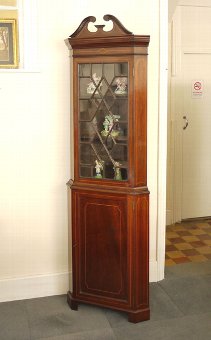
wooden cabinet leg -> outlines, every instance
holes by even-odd
[[[77,311],[78,309],[78,302],[72,298],[72,297],[70,290],[67,294],[67,302],[71,309]]]
[[[149,309],[147,309],[145,310],[137,311],[133,312],[129,312],[128,315],[128,321],[132,323],[137,323],[142,321],[146,321],[150,319],[150,313]]]

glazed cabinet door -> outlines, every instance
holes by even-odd
[[[103,179],[121,181],[128,181],[128,118],[129,104],[128,95],[129,83],[128,78],[129,70],[128,62],[116,62],[112,63],[106,62],[103,63],[80,63],[76,65],[78,75],[77,80],[78,82],[79,94],[77,98],[77,114],[75,120],[79,122],[75,129],[79,131],[78,136],[77,150],[76,154],[79,154],[78,171],[80,178]]]
[[[128,277],[129,279],[129,272],[128,268],[129,264],[128,258],[129,254],[128,244],[127,215],[127,199],[123,196],[108,195],[100,194],[77,192],[73,192],[73,199],[76,205],[76,217],[74,222],[73,245],[74,250],[73,255],[76,261],[77,265],[75,269],[75,288],[76,296],[73,298],[82,298],[87,301],[95,299],[109,305],[110,300],[113,304],[115,299],[122,305],[128,304],[129,288]]]

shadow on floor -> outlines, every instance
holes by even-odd
[[[78,311],[71,311],[67,304],[65,295],[40,298],[2,303],[0,305],[0,340],[31,340],[35,339],[52,340],[111,340],[115,339],[128,340],[185,340],[194,339],[207,340],[211,338],[211,261],[207,261],[202,263],[187,263],[174,266],[166,267],[166,278],[162,281],[150,284],[150,297],[151,319],[148,321],[136,324],[128,323],[126,314],[102,308],[80,304]]]

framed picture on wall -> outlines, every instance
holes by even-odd
[[[0,68],[18,68],[18,43],[17,28],[17,24],[15,19],[0,19]]]

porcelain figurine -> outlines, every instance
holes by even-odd
[[[127,93],[127,78],[125,77],[120,77],[122,78],[117,78],[116,81],[116,86],[115,93],[119,95],[122,95]]]
[[[115,162],[114,169],[114,174],[115,172],[114,177],[114,179],[117,180],[122,180],[122,178],[120,166],[121,164],[119,162]]]
[[[111,136],[116,137],[119,135],[119,130],[116,129],[116,123],[118,123],[120,116],[121,115],[114,115],[108,114],[110,115],[106,115],[105,118],[104,123],[103,121],[104,130],[101,131],[101,135],[104,136],[108,136],[106,135],[111,134]]]
[[[96,173],[95,178],[102,178],[101,170],[102,171],[103,170],[103,166],[102,162],[101,162],[97,160],[95,160],[95,165],[96,163],[95,167]]]
[[[93,81],[92,81],[88,83],[87,92],[89,94],[93,94],[95,90],[101,79],[101,77],[98,77],[96,73],[95,72],[92,76]],[[102,86],[102,82],[99,86],[100,87]],[[98,91],[97,91],[94,93],[98,94]]]

